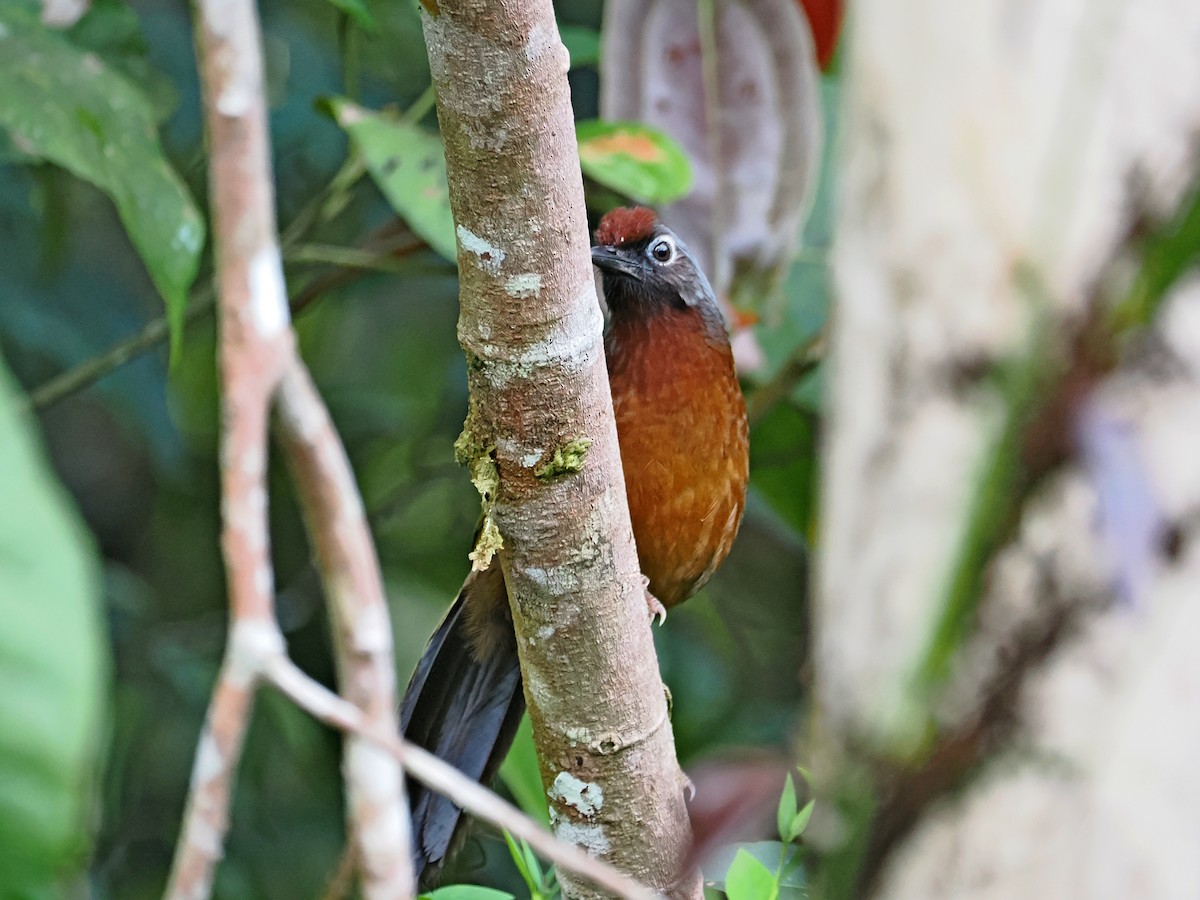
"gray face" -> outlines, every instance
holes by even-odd
[[[696,265],[685,244],[669,229],[659,224],[645,240],[616,247],[599,245],[592,248],[593,263],[602,270],[605,298],[616,316],[627,310],[647,310],[664,305],[698,309],[704,313],[719,313],[712,289],[705,275]]]

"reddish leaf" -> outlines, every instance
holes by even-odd
[[[800,0],[808,19],[815,44],[817,59],[822,70],[828,69],[836,50],[843,18],[844,8],[842,0]]]

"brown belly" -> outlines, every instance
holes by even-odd
[[[645,329],[609,342],[609,370],[629,508],[642,572],[649,578],[649,589],[666,608],[683,601],[701,588],[729,553],[743,515],[748,477],[748,445],[745,406],[728,347],[714,346],[684,318],[685,314],[646,324]]]

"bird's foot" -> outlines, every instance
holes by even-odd
[[[667,609],[649,590],[649,579],[643,575],[643,584],[644,594],[651,620],[657,619],[659,625],[664,624],[667,616]]]
[[[686,773],[680,770],[679,775],[680,785],[686,796],[687,803],[695,799],[696,793],[695,784]]]

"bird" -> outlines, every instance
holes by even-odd
[[[701,589],[729,554],[744,513],[749,473],[748,422],[725,323],[712,287],[684,242],[647,207],[618,207],[599,221],[590,258],[600,274],[607,312],[604,347],[631,522],[650,615],[659,618]],[[510,747],[525,706],[515,638],[502,570],[493,565],[470,575],[418,661],[402,701],[400,719],[404,736],[486,785],[493,778]],[[461,811],[448,799],[419,784],[410,783],[414,864],[423,890],[435,885],[461,834]]]

